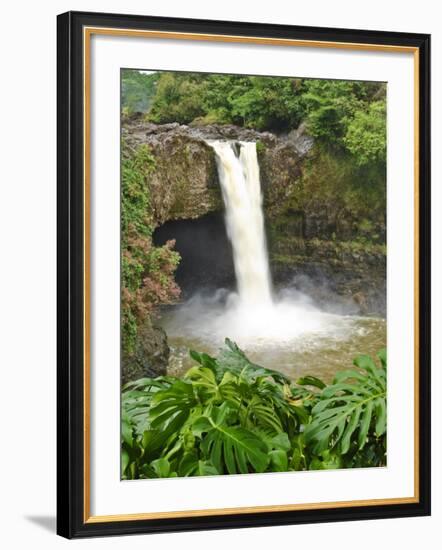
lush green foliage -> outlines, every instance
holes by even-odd
[[[124,115],[131,115],[138,112],[146,112],[150,109],[153,97],[156,91],[156,84],[159,77],[159,73],[147,74],[139,71],[128,69],[122,69],[121,80],[121,92],[122,110]]]
[[[259,129],[284,129],[296,127],[299,123],[302,114],[299,95],[296,93],[297,81],[293,79],[226,75],[208,75],[189,73],[168,73],[161,73],[149,117],[154,122],[163,123],[177,121],[183,123],[231,123]]]
[[[307,445],[311,445],[313,453],[318,454],[330,449],[338,451],[337,454],[343,456],[350,455],[352,461],[357,462],[362,458],[358,453],[364,452],[366,446],[379,444],[381,453],[377,460],[381,460],[385,449],[385,439],[379,440],[386,432],[386,351],[378,354],[383,368],[377,368],[371,358],[367,356],[360,356],[354,360],[354,364],[359,370],[354,369],[341,371],[336,375],[332,385],[323,388],[320,399],[313,407],[311,411],[312,420],[306,427],[304,434],[304,439]]]
[[[298,127],[301,121],[306,121],[310,134],[320,141],[341,149],[354,156],[360,165],[375,161],[385,161],[385,85],[381,83],[333,80],[299,79],[298,78],[168,72],[147,75],[134,71],[124,71],[122,75],[123,108],[129,112],[142,109],[153,122],[162,123],[173,122],[201,124],[216,123],[225,124],[229,123],[264,130],[284,131]]]
[[[121,221],[121,245],[122,257],[121,261],[122,291],[122,343],[123,351],[130,354],[134,349],[138,327],[149,321],[149,315],[155,305],[173,302],[179,295],[180,291],[174,280],[173,275],[180,259],[178,253],[173,250],[174,242],[170,241],[160,248],[152,244],[152,219],[149,198],[149,178],[156,166],[148,146],[141,146],[135,151],[131,150],[123,143],[121,168],[122,178]]]
[[[352,154],[359,155],[366,142],[370,143],[370,151],[366,160],[386,160],[381,155],[385,148],[386,126],[386,109],[385,84],[379,83],[332,80],[318,80],[312,79],[303,81],[303,91],[301,99],[304,110],[304,118],[307,122],[310,133],[315,137],[323,142],[347,149]],[[371,143],[373,139],[375,144]]]
[[[122,411],[122,474],[125,479],[206,475],[373,466],[386,465],[386,353],[381,351],[379,368],[367,355],[355,359],[355,368],[339,373],[330,386],[311,376],[300,379],[295,385],[281,373],[253,364],[234,343],[226,339],[226,345],[216,359],[204,353],[190,352],[195,364],[182,379],[164,376],[153,379],[143,379],[127,384],[123,392]]]
[[[370,162],[385,163],[386,159],[386,105],[385,100],[372,102],[367,109],[356,111],[353,118],[348,124],[344,141],[348,150],[352,153],[359,165],[362,166],[369,164]]]
[[[152,108],[149,114],[149,119],[158,123],[176,122],[183,123],[187,123],[204,114],[203,99],[204,75],[175,73],[165,72],[160,75],[157,87],[157,91],[152,104]]]

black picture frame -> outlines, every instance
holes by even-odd
[[[68,538],[210,529],[235,528],[368,519],[422,516],[430,514],[430,217],[430,35],[424,34],[386,32],[201,20],[76,12],[69,12],[58,16],[57,63],[58,98],[57,103],[57,170],[58,190],[57,291],[58,311],[57,316],[58,370],[57,393],[57,533]],[[310,510],[268,511],[237,514],[233,513],[194,517],[169,517],[99,522],[89,521],[85,514],[85,435],[85,401],[88,397],[85,383],[84,356],[85,345],[84,326],[85,293],[84,276],[85,243],[84,238],[85,220],[83,179],[84,175],[84,31],[85,27],[99,27],[223,35],[352,44],[382,45],[414,48],[419,60],[418,90],[419,102],[418,179],[419,183],[418,266],[419,279],[418,300],[419,305],[418,346],[418,396],[419,440],[418,459],[419,498],[414,502],[406,503],[328,508]]]

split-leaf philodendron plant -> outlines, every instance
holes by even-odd
[[[386,464],[386,350],[378,352],[379,366],[369,356],[361,355],[354,360],[354,368],[338,372],[330,386],[312,376],[303,377],[294,383],[281,373],[253,364],[235,344],[226,338],[226,345],[217,358],[191,350],[195,365],[181,379],[173,377],[144,378],[126,385],[123,390],[122,405],[122,479],[157,478],[272,472],[382,466]]]

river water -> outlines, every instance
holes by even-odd
[[[223,344],[224,338],[228,337],[239,345],[255,363],[281,371],[294,380],[306,374],[315,375],[329,383],[337,371],[350,367],[354,357],[360,354],[374,355],[386,345],[386,320],[379,318],[325,313],[314,307],[306,296],[302,297],[297,293],[296,301],[290,303],[287,297],[271,311],[259,308],[244,310],[238,306],[237,296],[221,290],[212,297],[195,296],[184,303],[164,310],[159,321],[167,333],[171,351],[168,374],[180,376],[193,365],[188,349],[205,352],[215,356]]]

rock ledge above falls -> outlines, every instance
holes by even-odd
[[[123,120],[122,136],[128,145],[134,148],[142,144],[148,144],[156,160],[156,169],[150,181],[151,198],[156,226],[169,220],[184,219],[193,219],[222,209],[222,201],[218,178],[214,150],[207,144],[210,140],[254,141],[259,143],[258,150],[262,186],[266,205],[270,212],[279,210],[284,204],[285,199],[289,196],[301,172],[300,166],[302,158],[308,154],[313,145],[313,139],[306,135],[303,126],[285,135],[279,136],[269,132],[259,132],[255,130],[228,125],[187,126],[176,123],[158,125],[135,117]]]

